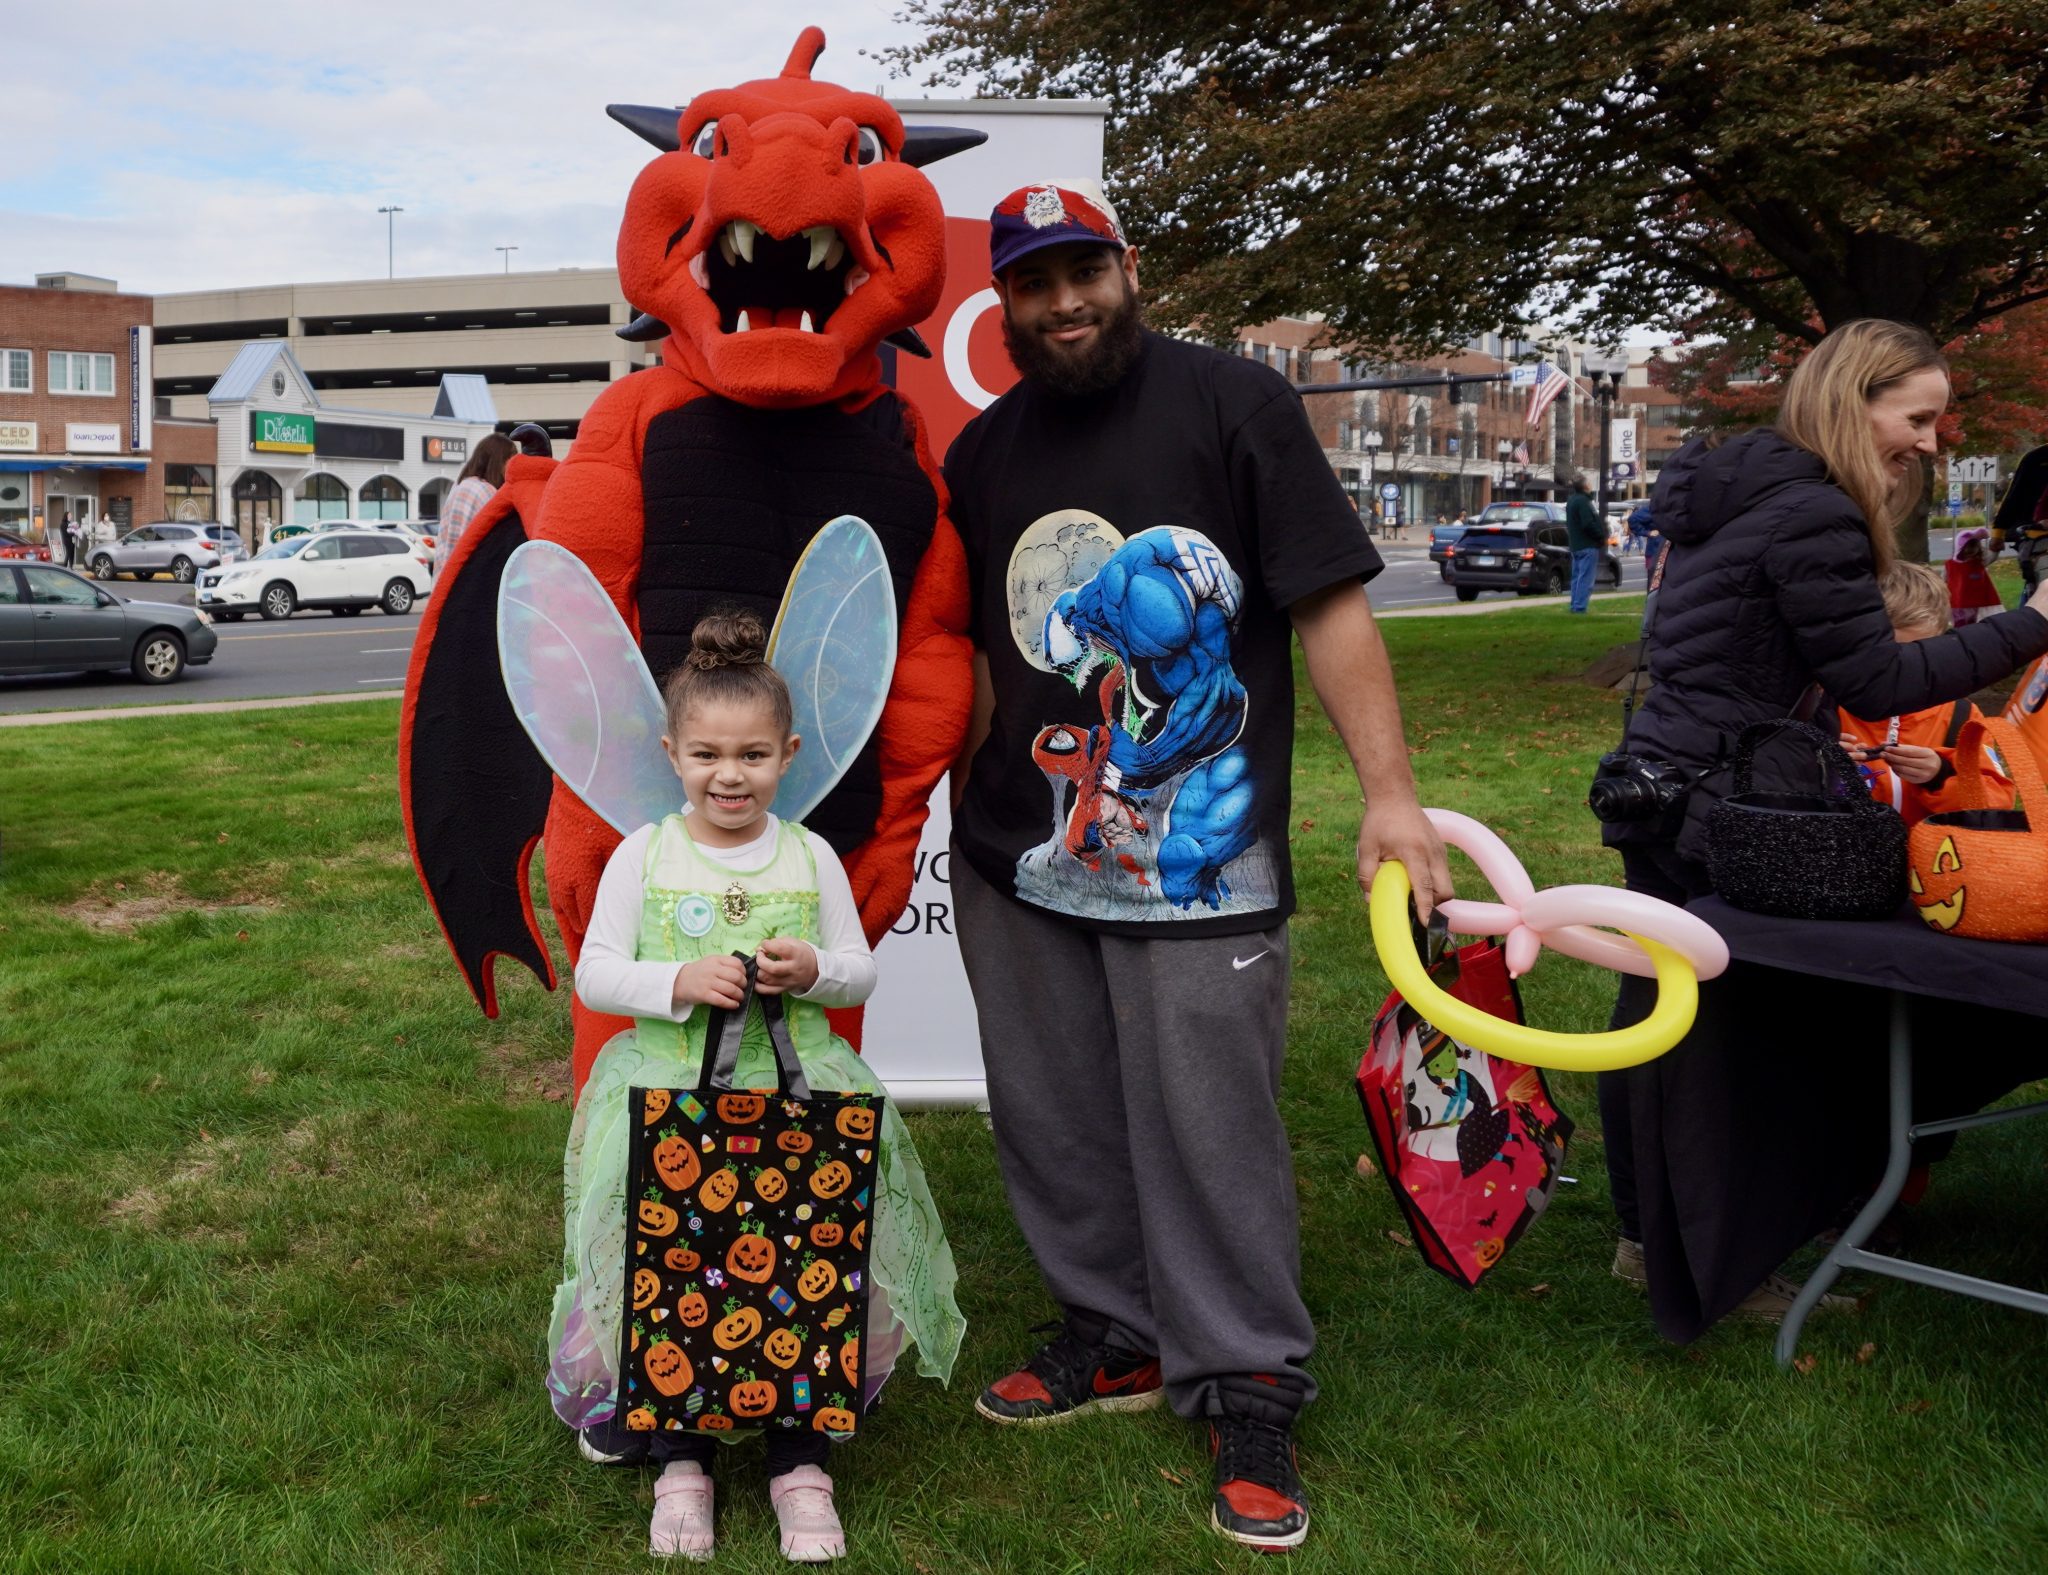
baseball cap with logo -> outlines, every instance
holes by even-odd
[[[990,252],[992,273],[998,275],[1026,255],[1050,246],[1086,242],[1109,246],[1121,252],[1128,247],[1117,214],[1098,184],[1086,179],[1064,179],[1024,185],[1000,201],[991,214]]]

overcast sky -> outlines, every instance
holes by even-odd
[[[513,270],[611,265],[623,198],[653,150],[603,115],[606,102],[681,103],[700,90],[778,73],[801,26],[817,21],[828,33],[821,78],[902,98],[920,92],[860,54],[904,38],[886,0],[699,0],[461,1],[445,6],[354,0],[335,5],[94,0],[45,6],[7,4],[4,34],[11,149],[0,183],[0,283],[29,284],[37,272],[71,270],[111,277],[141,293],[380,276],[386,271],[386,221],[377,208],[395,203],[395,265],[399,276],[495,271],[505,264],[495,247],[514,244]]]

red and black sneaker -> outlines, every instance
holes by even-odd
[[[1210,1424],[1210,1445],[1214,1463],[1213,1526],[1225,1537],[1264,1552],[1287,1552],[1305,1541],[1309,1516],[1290,1432],[1287,1428],[1245,1418],[1226,1418]]]
[[[1157,1406],[1165,1399],[1158,1358],[1127,1352],[1106,1344],[1086,1341],[1064,1325],[1043,1325],[1033,1333],[1057,1327],[1060,1332],[1019,1369],[986,1388],[975,1403],[978,1414],[1002,1424],[1047,1424],[1067,1421],[1090,1411],[1139,1411]]]

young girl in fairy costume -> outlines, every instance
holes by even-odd
[[[806,1077],[814,1091],[881,1092],[871,1069],[828,1027],[823,1008],[862,1004],[877,975],[844,870],[826,842],[768,812],[798,747],[788,687],[764,658],[765,631],[750,613],[707,617],[694,630],[691,651],[665,688],[666,748],[690,808],[625,838],[604,871],[576,972],[576,992],[588,1008],[637,1020],[600,1052],[576,1110],[565,1163],[566,1261],[551,1333],[551,1392],[558,1415],[581,1430],[584,1454],[600,1461],[647,1459],[664,1467],[655,1487],[650,1551],[705,1560],[714,1551],[712,1461],[724,1432],[629,1432],[616,1412],[624,1272],[628,1088],[696,1087],[709,1008],[740,1007],[747,983],[739,952],[756,957],[758,993],[780,995]],[[920,1372],[946,1379],[965,1325],[953,1301],[954,1262],[909,1136],[890,1102],[883,1104],[868,1285],[867,1362],[871,1394],[906,1341],[916,1342]],[[785,1557],[802,1563],[841,1557],[846,1547],[827,1472],[828,1434],[808,1429],[765,1433],[770,1492]],[[747,1021],[734,1087],[774,1085],[775,1057],[757,1011]]]

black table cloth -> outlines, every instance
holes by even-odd
[[[1892,990],[1910,995],[1916,1059],[1914,1110],[1922,1120],[1969,1113],[2048,1071],[2048,948],[1966,940],[1938,934],[1908,911],[1886,922],[1805,922],[1746,913],[1709,896],[1688,906],[1725,936],[1734,960],[1724,976],[1701,984],[1699,1015],[1689,1035],[1667,1055],[1627,1074],[1650,1301],[1659,1332],[1679,1343],[1694,1340],[1877,1182],[1885,1160],[1887,1028]]]

